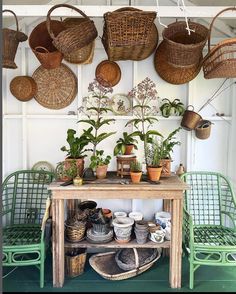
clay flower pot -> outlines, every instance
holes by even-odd
[[[155,167],[149,166],[147,168],[148,176],[151,181],[159,181],[161,175],[162,167],[163,166],[159,167]]]
[[[162,166],[161,176],[163,177],[167,177],[171,176],[171,161],[173,160],[169,159],[165,158],[167,159],[161,159],[160,163]]]
[[[142,173],[143,172],[130,172],[131,179],[133,183],[139,183],[141,179]]]
[[[96,176],[98,179],[102,179],[106,178],[107,171],[108,165],[100,165],[102,166],[97,166],[96,171]]]
[[[82,157],[80,158],[74,159],[72,158],[66,158],[65,161],[67,161],[69,166],[70,163],[68,163],[75,160],[76,161],[77,169],[78,167],[78,172],[79,176],[83,177],[82,176],[84,171],[84,158]]]
[[[134,145],[132,144],[128,144],[130,145],[125,145],[125,153],[123,154],[127,155],[130,155],[132,152]]]

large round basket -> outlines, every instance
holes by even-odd
[[[117,264],[115,260],[115,258],[116,252],[109,252],[96,254],[90,257],[89,262],[92,268],[99,274],[104,278],[110,280],[122,280],[130,278],[138,275],[144,272],[154,265],[155,262],[160,258],[161,254],[161,249],[159,248],[157,249],[158,253],[156,257],[156,258],[144,265],[140,266],[136,262],[137,266],[135,269],[134,269],[127,271],[122,270]],[[133,248],[134,252],[137,248]]]
[[[14,78],[13,78],[11,82],[10,83],[10,90],[13,96],[14,96],[19,100],[24,102],[27,101],[31,100],[37,92],[37,85],[33,78],[28,76],[18,76]]]
[[[32,76],[37,84],[38,90],[35,96],[36,101],[43,106],[47,108],[54,109],[60,109],[65,107],[69,105],[73,101],[76,96],[77,92],[77,79],[74,73],[69,67],[62,63],[60,67],[53,69],[48,70],[48,69],[43,68],[43,66],[38,67]]]

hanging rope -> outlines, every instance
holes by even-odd
[[[188,35],[192,34],[191,33],[191,32],[195,32],[195,30],[189,28],[189,25],[187,15],[187,10],[185,5],[184,0],[179,0],[177,2],[177,4],[181,11],[182,10],[184,13],[185,20],[186,24],[186,30],[188,31]],[[180,1],[182,2],[182,8],[180,5]]]
[[[163,27],[167,28],[167,24],[166,26],[165,24],[161,22],[159,12],[159,0],[156,0],[157,11],[157,15],[158,19],[160,25],[165,26]]]

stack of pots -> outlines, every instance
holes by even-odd
[[[132,227],[134,223],[134,219],[127,217],[116,217],[113,221],[112,223],[114,227],[115,237],[116,235],[116,241],[119,243],[128,243],[130,240],[131,239]]]
[[[148,223],[145,221],[136,221],[135,224],[134,233],[135,231],[136,240],[138,244],[143,244],[147,242],[147,240],[149,232]]]

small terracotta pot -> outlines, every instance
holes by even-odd
[[[148,176],[151,181],[159,181],[161,175],[162,167],[163,166],[159,167],[154,167],[148,166],[147,168]]]
[[[139,183],[141,179],[142,173],[143,172],[130,172],[131,179],[133,183]]]
[[[78,169],[78,174],[82,177],[84,169],[84,158],[82,157],[80,158],[75,159],[71,158],[66,158],[65,161],[69,162],[75,160],[76,160],[76,164]]]
[[[128,144],[130,145],[125,145],[125,153],[123,154],[127,155],[130,155],[132,152],[134,145],[132,144]]]
[[[96,171],[96,176],[98,179],[102,179],[106,178],[107,171],[108,165],[103,165],[101,166],[97,166]]]
[[[167,177],[171,176],[171,159],[161,159],[160,163],[162,167],[161,176],[163,177]]]

